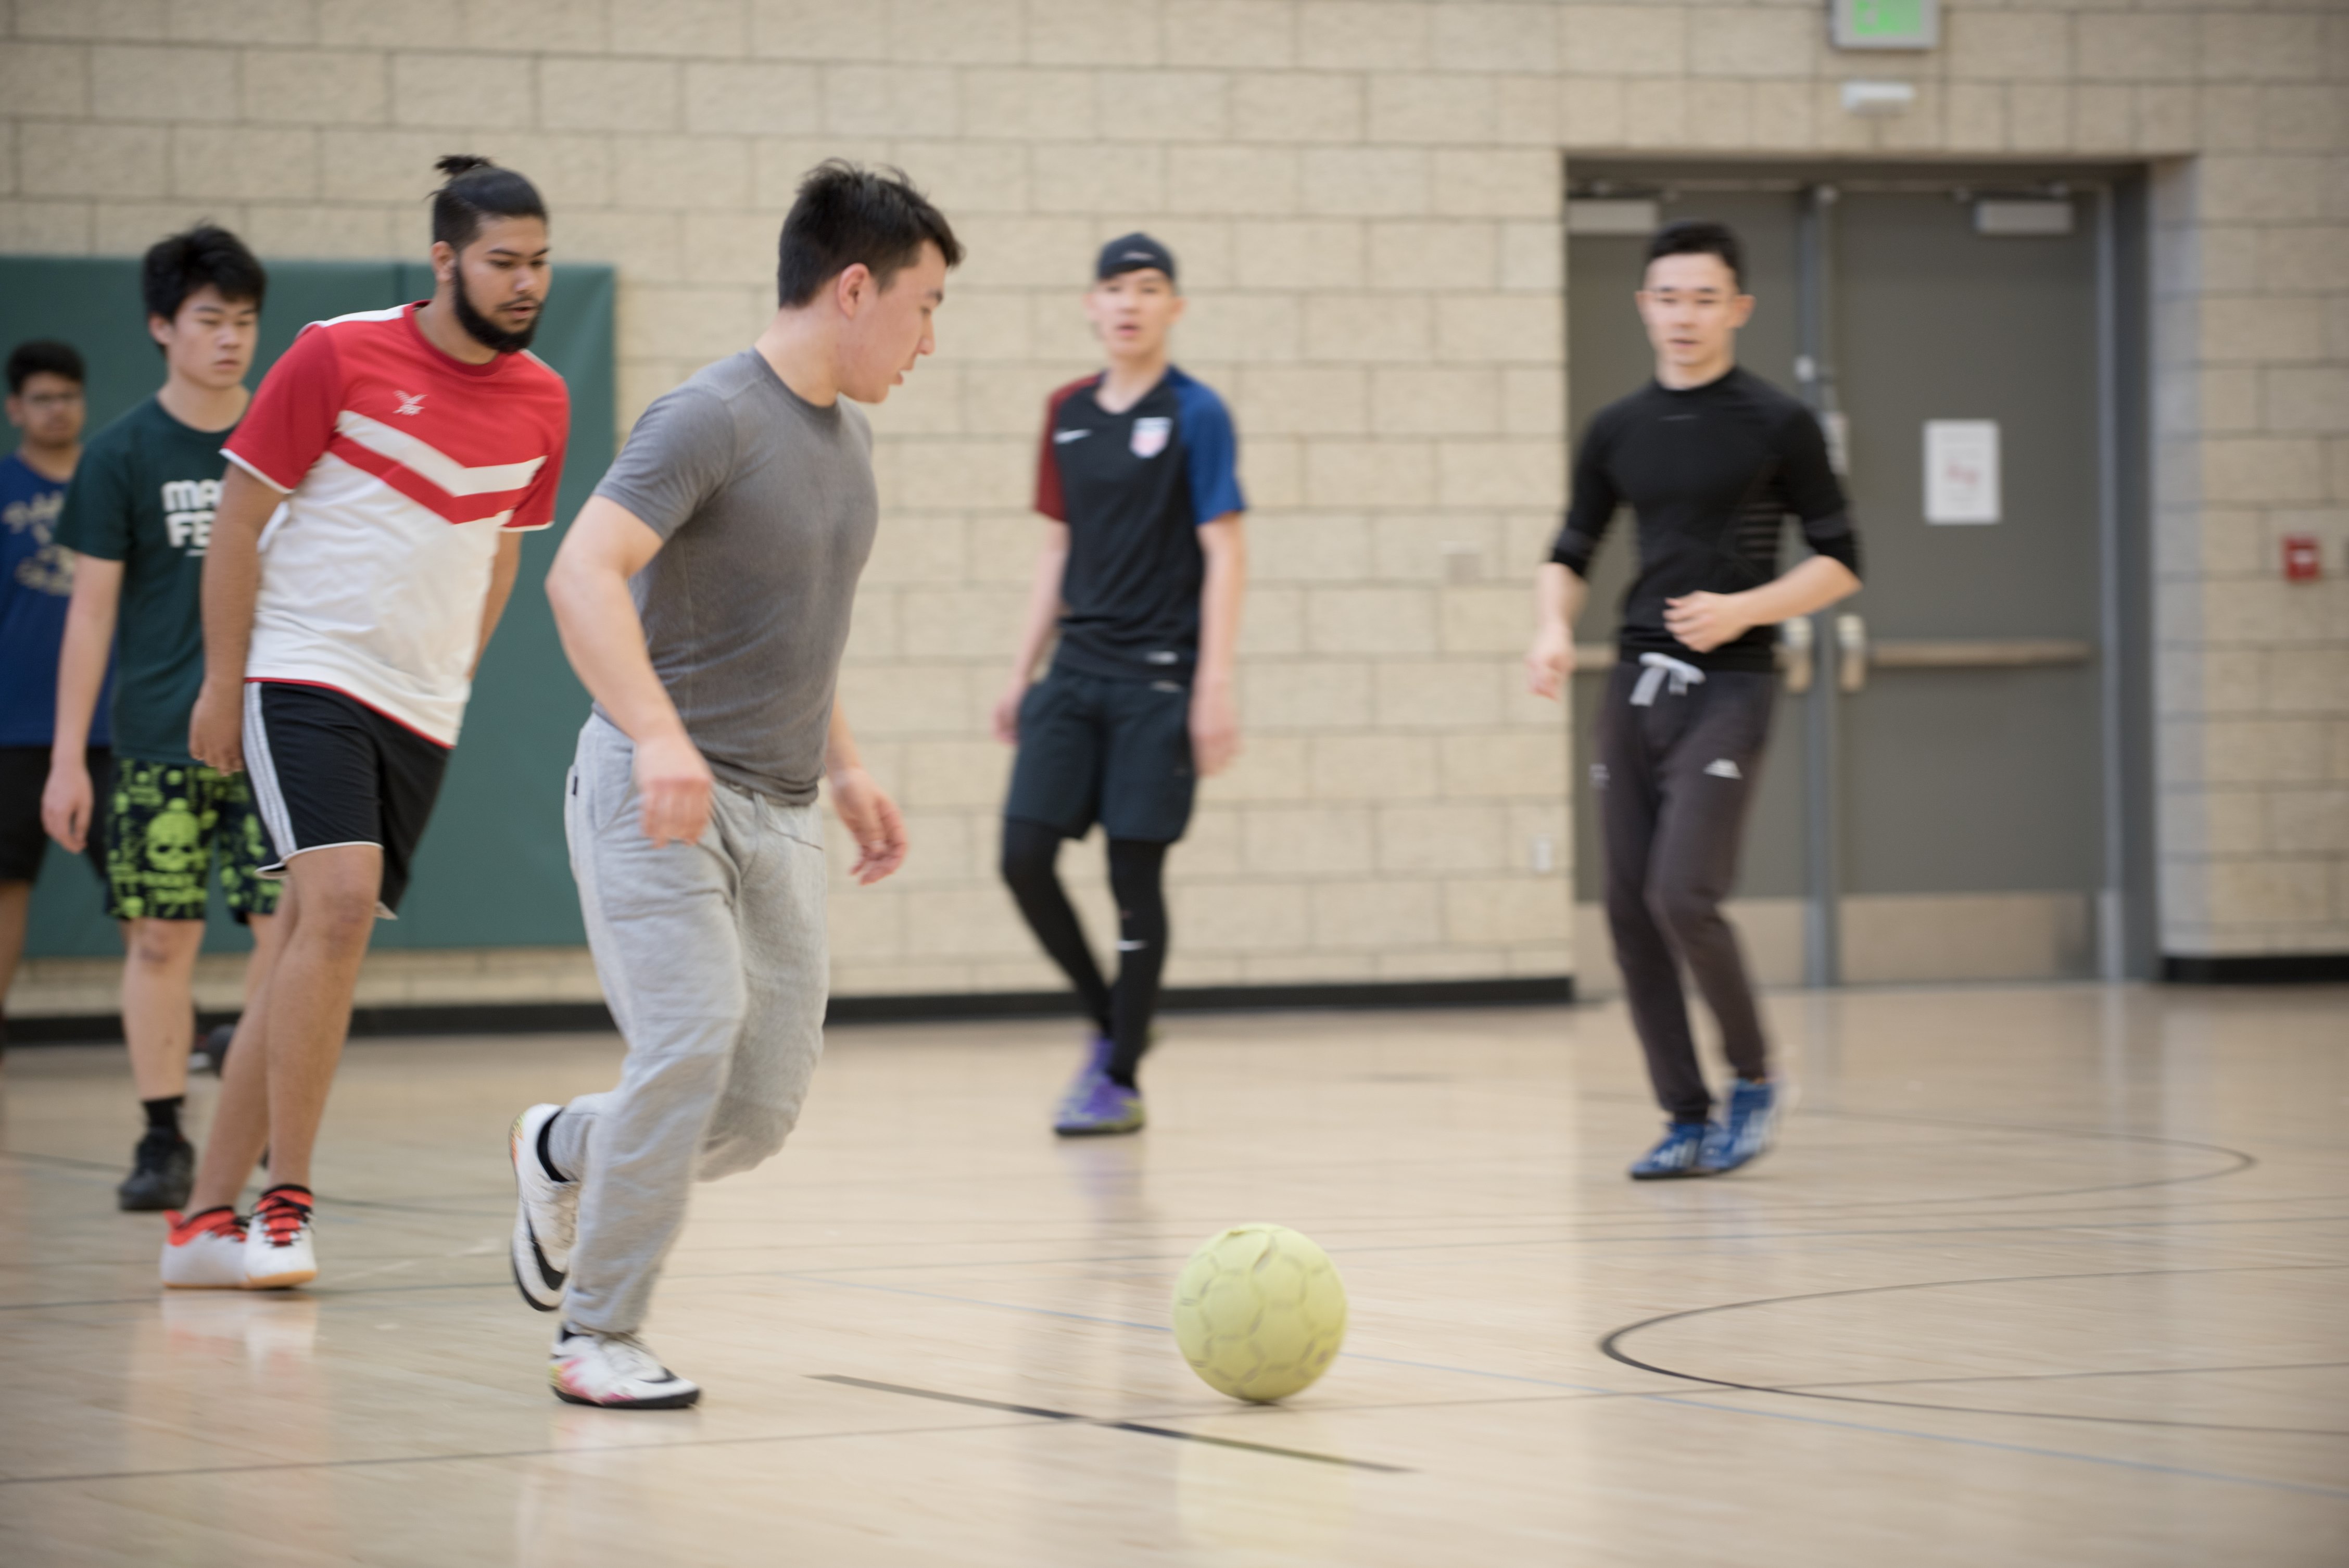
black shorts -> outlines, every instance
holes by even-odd
[[[1109,678],[1070,673],[1056,666],[1025,694],[1019,715],[1019,741],[1005,817],[1048,825],[1068,838],[1081,838],[1097,820],[1112,839],[1165,843],[1180,840],[1188,823],[1195,785],[1188,732],[1190,688],[1175,681]]]
[[[310,850],[369,843],[383,851],[378,910],[384,918],[394,917],[407,886],[413,860],[445,774],[450,750],[335,688],[278,681],[251,681],[245,686],[243,742],[246,769],[276,856],[259,872],[263,877],[282,878],[287,861]]]
[[[50,747],[0,747],[0,882],[37,882],[49,842],[41,820],[41,802],[50,766]],[[103,826],[111,778],[110,753],[107,748],[90,748],[86,755],[93,789],[93,810],[83,850],[103,885],[107,877]]]

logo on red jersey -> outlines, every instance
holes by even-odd
[[[413,417],[421,414],[426,393],[409,393],[395,389],[395,396],[400,400],[396,411],[398,415]]]

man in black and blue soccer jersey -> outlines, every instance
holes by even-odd
[[[1232,670],[1246,573],[1235,433],[1222,399],[1171,363],[1167,337],[1184,308],[1174,254],[1150,236],[1135,232],[1103,247],[1085,306],[1109,365],[1051,395],[1041,447],[1036,507],[1048,522],[1010,683],[994,710],[997,736],[1018,748],[1003,826],[1001,871],[1031,929],[1075,988],[1093,1029],[1086,1062],[1055,1112],[1055,1131],[1064,1136],[1133,1133],[1145,1122],[1135,1073],[1149,1039],[1169,937],[1162,881],[1166,851],[1186,829],[1196,779],[1226,766],[1238,748]],[[1054,869],[1061,841],[1083,837],[1097,821],[1107,835],[1110,880],[1119,913],[1118,975],[1105,982]],[[1056,628],[1060,644],[1041,681],[1034,668]]]
[[[1635,1181],[1718,1174],[1746,1164],[1769,1148],[1780,1102],[1737,934],[1719,910],[1733,883],[1775,703],[1775,626],[1827,606],[1859,589],[1857,543],[1820,424],[1803,403],[1735,365],[1735,333],[1752,315],[1736,235],[1717,222],[1668,224],[1651,239],[1638,305],[1657,358],[1654,380],[1592,418],[1576,460],[1569,512],[1537,585],[1537,633],[1526,658],[1530,689],[1556,698],[1574,664],[1570,626],[1586,596],[1588,564],[1619,505],[1630,504],[1638,519],[1638,573],[1625,600],[1617,660],[1598,719],[1598,785],[1609,922],[1656,1098],[1670,1119],[1664,1138],[1629,1170]],[[1680,973],[1683,965],[1720,1024],[1735,1081],[1719,1123],[1696,1052]],[[1778,534],[1792,515],[1814,553],[1781,574]]]

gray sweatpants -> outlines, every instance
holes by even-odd
[[[640,831],[631,740],[605,719],[592,716],[582,732],[566,796],[566,834],[597,976],[628,1049],[617,1088],[572,1100],[554,1121],[548,1147],[561,1173],[583,1183],[564,1315],[576,1326],[613,1334],[639,1328],[659,1269],[684,1220],[690,1184],[751,1169],[779,1150],[795,1123],[820,1054],[828,985],[824,861],[817,807],[780,805],[719,782],[713,792],[711,822],[697,844],[657,847]]]
[[[1719,908],[1733,886],[1747,814],[1757,783],[1775,703],[1775,679],[1770,674],[1715,671],[1684,686],[1627,661],[1610,676],[1596,728],[1606,905],[1629,1007],[1659,1103],[1674,1121],[1704,1121],[1712,1105],[1692,1031],[1680,974],[1683,965],[1722,1027],[1724,1053],[1740,1078],[1761,1078],[1768,1073],[1765,1040],[1737,934]]]

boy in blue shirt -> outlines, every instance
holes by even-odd
[[[54,539],[66,490],[79,458],[86,415],[84,363],[78,350],[59,341],[37,340],[18,345],[6,358],[6,418],[22,433],[17,449],[0,459],[0,665],[9,676],[0,686],[0,1001],[5,1001],[21,954],[33,891],[48,845],[39,813],[53,737],[57,663],[72,583],[73,556]],[[108,736],[102,716],[88,738],[86,762],[93,778],[106,777]],[[93,843],[88,856],[104,882],[104,853]],[[0,1014],[0,1046],[5,1046],[5,1014]]]
[[[1149,1038],[1169,934],[1161,878],[1166,851],[1186,829],[1196,779],[1223,769],[1238,750],[1233,668],[1245,573],[1236,436],[1222,399],[1171,363],[1168,337],[1183,309],[1173,253],[1148,234],[1113,239],[1101,253],[1086,308],[1109,366],[1051,395],[1041,447],[1036,507],[1048,523],[1010,683],[994,710],[998,738],[1019,747],[1003,825],[1001,872],[1036,937],[1071,981],[1094,1026],[1089,1056],[1054,1118],[1061,1136],[1125,1134],[1144,1125],[1135,1072]],[[1097,820],[1107,833],[1110,877],[1119,913],[1118,975],[1104,982],[1054,869],[1061,841],[1083,837]],[[1036,663],[1056,628],[1060,642],[1044,679],[1033,680]]]

